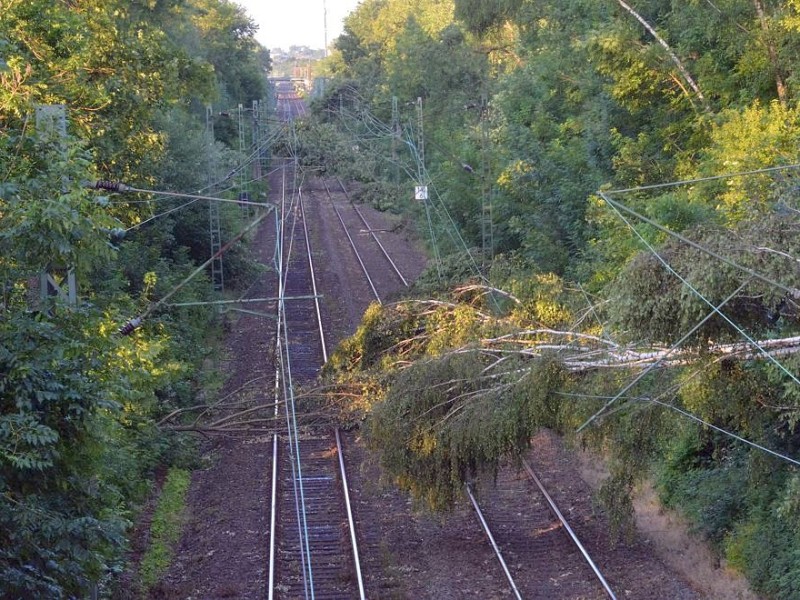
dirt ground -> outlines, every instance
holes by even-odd
[[[472,513],[464,505],[447,517],[416,510],[409,498],[385,481],[373,456],[363,448],[356,432],[347,436],[345,443],[355,511],[365,557],[364,567],[371,598],[507,598],[512,597]],[[186,599],[265,598],[269,513],[269,436],[252,436],[218,438],[205,445],[209,468],[193,472],[185,529],[172,566],[150,598]],[[584,529],[599,563],[608,567],[620,598],[673,598],[754,599],[740,580],[718,565],[703,544],[690,536],[681,521],[659,509],[651,490],[643,490],[636,503],[641,535],[634,546],[613,550],[607,546],[602,516],[586,516]],[[311,185],[306,195],[309,222],[325,308],[335,340],[353,331],[358,319],[371,300],[356,280],[360,269],[337,231],[329,203],[319,188]],[[274,324],[268,319],[246,314],[233,323],[226,350],[229,380],[222,394],[246,387],[256,401],[265,400],[272,389]],[[544,478],[556,488],[557,501],[588,515],[592,512],[591,491],[604,475],[600,458],[568,451],[557,437],[545,432],[535,440],[533,457]],[[374,227],[393,230],[383,235],[386,246],[415,277],[425,263],[412,231],[378,212],[362,207]],[[267,265],[273,252],[272,223],[262,226],[255,243],[257,253]],[[253,292],[269,295],[275,274],[267,271]],[[529,501],[524,496],[514,499],[515,504]],[[533,571],[521,563],[519,571]]]
[[[638,489],[634,501],[637,529],[643,540],[652,548],[655,555],[672,569],[687,579],[696,590],[709,600],[756,600],[760,597],[751,591],[746,580],[739,574],[727,568],[715,557],[706,543],[691,534],[687,522],[674,512],[664,509],[651,485],[645,484]],[[594,489],[598,489],[604,478],[608,475],[604,458],[594,453],[583,451],[576,453],[581,478]]]

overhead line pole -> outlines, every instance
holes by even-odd
[[[327,1],[323,0],[323,15],[324,37],[324,47],[325,57],[328,57],[328,40],[327,17],[327,9],[326,2]]]
[[[224,279],[221,247],[221,240],[220,209],[219,204],[215,202],[210,202],[208,210],[209,217],[210,251],[212,258],[211,264],[212,284],[214,292],[224,292]],[[206,110],[206,134],[209,148],[208,183],[209,189],[213,188],[217,182],[216,166],[214,146],[215,140],[212,105],[207,105]]]
[[[481,145],[481,192],[482,196],[481,225],[483,258],[484,268],[492,261],[494,244],[493,231],[492,187],[490,182],[491,170],[489,162],[489,132],[488,125],[489,111],[488,94],[484,91],[482,95],[480,111]]]

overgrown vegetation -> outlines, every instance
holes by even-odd
[[[683,513],[729,563],[746,574],[757,591],[774,598],[800,597],[800,513],[797,500],[800,433],[800,381],[797,377],[799,200],[795,165],[798,161],[797,41],[800,6],[795,1],[727,0],[720,2],[469,0],[367,0],[351,15],[327,65],[327,93],[316,100],[315,120],[306,125],[307,132],[324,131],[320,145],[302,144],[309,165],[322,163],[328,172],[358,179],[388,204],[417,219],[428,240],[433,264],[414,291],[416,300],[371,309],[357,334],[343,345],[327,369],[336,404],[351,419],[361,421],[390,474],[418,498],[439,509],[449,506],[462,492],[464,482],[524,450],[537,427],[550,427],[610,454],[611,476],[598,494],[619,537],[630,533],[631,491],[643,477],[653,478],[665,503]],[[413,201],[413,185],[428,185],[429,201]]]
[[[174,552],[174,548],[179,540],[185,516],[186,500],[190,482],[190,475],[188,471],[181,469],[174,468],[169,470],[160,494],[157,507],[153,515],[150,530],[150,539],[149,546],[141,561],[138,571],[141,584],[145,591],[153,586],[169,566]]]
[[[242,158],[229,149],[230,125],[219,121],[216,142],[206,138],[205,103],[220,110],[266,98],[269,54],[253,40],[254,25],[238,6],[225,0],[98,1],[0,0],[0,405],[0,596],[11,598],[86,598],[96,583],[104,597],[114,596],[114,577],[122,570],[130,525],[157,466],[183,459],[192,444],[155,426],[159,418],[175,409],[196,402],[210,376],[200,368],[215,343],[216,316],[207,308],[166,309],[160,306],[128,337],[116,333],[129,319],[145,313],[209,257],[207,205],[133,194],[121,195],[88,189],[84,182],[121,181],[140,188],[193,193],[206,187],[211,163],[228,168]],[[225,257],[227,284],[248,284],[253,269],[245,251],[236,246]],[[173,300],[196,301],[210,298],[208,277],[201,275],[187,282]],[[73,305],[40,282],[40,274],[47,273],[66,290],[69,270],[75,273],[79,297]],[[239,208],[221,210],[223,237],[228,240],[243,225]],[[39,106],[64,105],[65,126],[36,114]],[[123,240],[114,230],[128,230]]]

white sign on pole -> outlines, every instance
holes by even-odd
[[[428,199],[428,187],[423,185],[421,186],[415,186],[415,199],[424,201]]]

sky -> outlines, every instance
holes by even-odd
[[[344,17],[358,5],[360,0],[234,0],[243,7],[259,26],[259,30],[255,37],[264,47],[288,49],[291,45],[306,46],[319,49],[324,48],[324,8],[327,8],[328,41],[329,46],[342,31]]]

